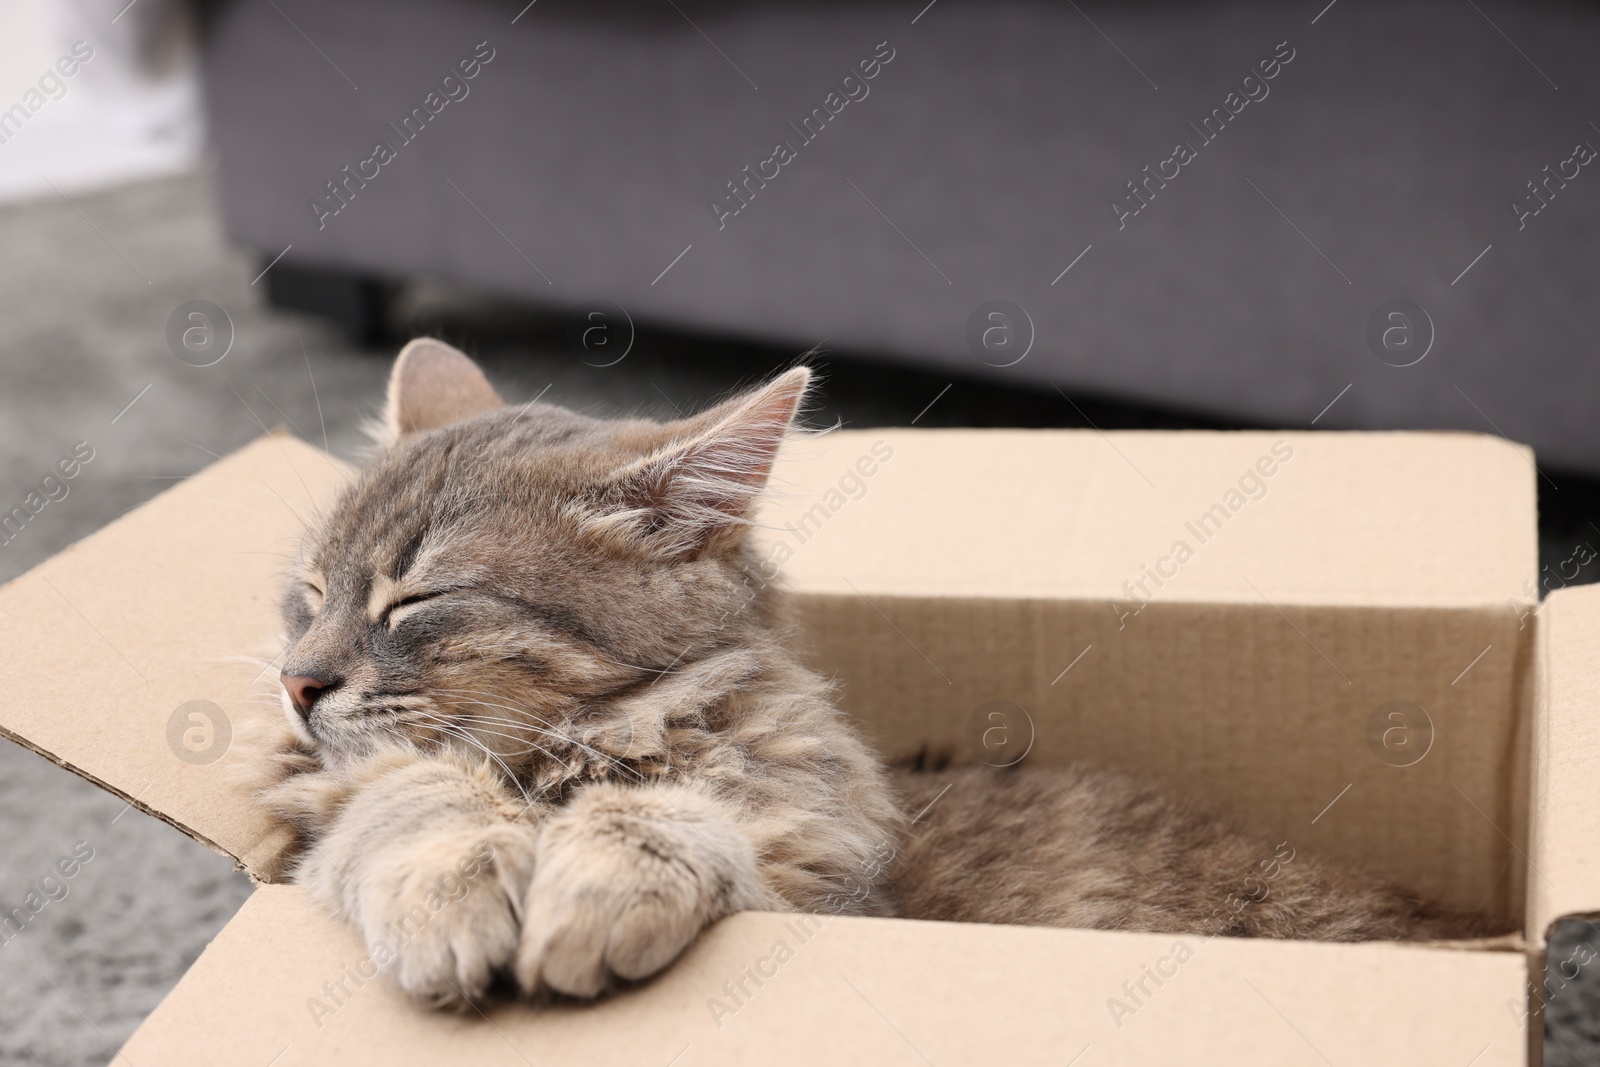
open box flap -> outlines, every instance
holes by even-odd
[[[1600,585],[1552,591],[1537,615],[1538,676],[1533,725],[1531,840],[1527,935],[1542,944],[1552,925],[1568,916],[1593,916],[1600,912],[1600,749]]]
[[[460,1016],[419,1010],[385,980],[361,980],[373,970],[356,933],[316,911],[297,887],[266,886],[257,891],[123,1049],[129,1063],[182,1067],[244,1062],[299,1067],[359,1063],[632,1063],[679,1067],[722,1064],[1076,1065],[1357,1065],[1404,1067],[1430,1063],[1501,1067],[1526,1064],[1527,1042],[1511,1006],[1522,1003],[1527,961],[1520,953],[1451,951],[1381,944],[1339,945],[813,916],[801,931],[794,916],[746,912],[713,925],[668,971],[643,987],[592,1005],[534,1009],[516,1004]]]
[[[276,674],[277,595],[304,519],[329,500],[349,469],[295,439],[267,435],[181,483],[0,589],[0,693],[0,731],[252,869],[270,826],[236,781],[238,737],[252,719],[282,714],[269,705]]]
[[[1477,606],[1536,600],[1537,548],[1535,477],[1531,451],[1495,437],[1462,433],[1183,432],[883,429],[841,432],[788,445],[762,531],[792,588],[809,594],[1120,600],[1178,601],[1377,606]]]

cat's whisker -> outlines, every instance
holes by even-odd
[[[505,737],[512,740],[518,740],[507,735],[471,727],[452,727],[445,723],[425,723],[435,729],[444,730],[454,736],[468,740],[477,747],[484,747],[478,739],[472,735],[474,731],[490,736]],[[510,757],[524,756],[536,751],[546,757],[547,766],[555,768],[570,768],[569,762],[561,759],[555,754],[535,743],[529,742],[526,748],[501,754]]]
[[[449,719],[417,710],[416,716],[426,724],[437,728],[452,727],[461,732],[470,732],[470,728],[458,726]],[[555,754],[533,742],[527,741],[528,747],[518,752],[506,753],[510,755],[525,755],[533,751],[539,751],[552,761],[558,763],[562,762]],[[526,740],[511,735],[488,730],[480,730],[484,734],[501,737],[516,741]]]
[[[556,729],[553,724],[531,713],[524,713],[547,728],[539,731],[586,751],[597,758],[611,763],[614,767],[638,781],[644,780],[634,770],[616,758],[600,751]],[[469,700],[464,704],[498,708],[517,714],[524,714],[518,709],[502,704],[477,700]],[[524,729],[539,729],[524,722],[505,720],[498,721]],[[474,692],[469,690],[455,692]],[[499,717],[487,717],[494,720]]]
[[[556,731],[555,735],[574,744],[578,744],[575,739],[571,739],[560,733],[556,724],[532,711],[521,707],[515,707],[494,701],[468,699],[466,703],[501,709],[519,717],[514,721],[519,725],[529,720],[551,731]],[[482,697],[498,697],[502,694],[473,690],[451,690],[441,689],[436,691],[451,696]]]
[[[618,657],[612,656],[611,661],[621,666],[636,670],[662,675],[674,673],[679,673],[679,671],[674,671],[671,664],[666,668],[655,668],[629,662]]]
[[[476,735],[504,738],[508,740],[524,742],[524,748],[508,751],[502,754],[510,756],[523,756],[538,751],[553,760],[559,759],[553,753],[534,742],[510,734],[475,726],[456,725],[464,720],[456,720],[455,724],[457,729]],[[433,721],[429,721],[431,725],[445,725],[449,720]]]
[[[490,756],[514,780],[515,776],[504,762],[500,754],[490,749],[467,729],[456,725],[446,718],[418,711],[415,716],[424,727],[463,741]],[[399,724],[398,719],[392,728],[397,728]]]
[[[500,721],[508,726],[524,726],[531,729],[555,729],[554,723],[531,712],[524,713],[519,709],[491,701],[478,701],[478,699],[454,699],[454,701],[437,701],[447,707],[497,707],[513,715],[479,715],[484,720]]]
[[[478,721],[495,725],[502,725],[543,735],[573,746],[611,765],[626,777],[636,781],[643,781],[643,777],[625,763],[557,730],[541,728],[526,722],[511,720],[496,716],[459,716],[461,721]],[[493,706],[515,711],[502,705],[491,705],[485,702],[476,700],[463,702],[443,702],[450,706]],[[562,762],[541,746],[528,742],[556,762]],[[514,740],[523,739],[487,730],[481,732]]]
[[[617,770],[629,778],[642,781],[641,777],[631,767],[614,757],[560,732],[541,729],[527,724],[511,722],[497,717],[457,716],[457,722],[485,723],[491,725],[506,725],[516,729],[525,730],[566,743],[610,764]],[[517,740],[521,738],[480,727],[472,727],[482,733]],[[555,759],[546,749],[530,741],[532,748],[545,753]]]
[[[489,691],[466,689],[449,689],[441,688],[433,691],[450,695],[474,696],[487,697],[498,697],[503,694]],[[531,710],[519,708],[512,708],[505,705],[497,704],[493,706],[503,707],[520,715],[531,717],[549,726],[549,722]]]
[[[471,705],[496,708],[509,712],[518,717],[514,720],[509,720],[520,726],[530,721],[553,732],[558,730],[555,724],[533,711],[496,702],[472,699],[476,696],[498,697],[500,694],[471,690],[451,690],[441,689],[436,692],[451,696],[460,696],[468,698],[460,703],[460,706]]]
[[[495,753],[480,741],[466,733],[455,729],[447,725],[436,725],[435,728],[456,738],[481,751],[501,767],[508,781],[519,793],[530,811],[534,805],[533,799],[522,785],[518,777],[499,755]]]
[[[561,740],[569,740],[563,736],[531,724],[518,722],[503,717],[474,715],[457,715],[453,717],[458,721],[471,722],[492,726],[502,726],[508,728],[546,736]],[[442,706],[454,708],[472,706],[459,702],[445,701]]]

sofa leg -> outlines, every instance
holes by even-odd
[[[301,265],[279,262],[267,271],[264,279],[267,302],[274,308],[326,318],[339,328],[349,342],[360,347],[373,346],[385,338],[387,311],[396,286],[392,282],[354,270]]]

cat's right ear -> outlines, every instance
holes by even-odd
[[[418,338],[408,343],[397,357],[389,382],[384,427],[384,445],[391,446],[410,435],[436,429],[502,406],[502,401],[477,365],[468,356],[446,343],[430,338]]]
[[[768,481],[780,447],[797,414],[811,380],[811,371],[803,366],[791,370],[763,386],[690,419],[668,425],[674,436],[656,450],[617,473],[612,489],[621,506],[597,519],[593,528],[619,534],[626,540],[670,559],[686,560],[737,542],[751,522],[750,516]]]

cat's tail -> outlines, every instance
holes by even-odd
[[[1386,885],[1384,889],[1394,897],[1394,908],[1398,915],[1407,940],[1426,941],[1472,941],[1499,936],[1506,933],[1506,924],[1493,919],[1486,913],[1471,909],[1453,909],[1438,903],[1420,898],[1402,889]]]

